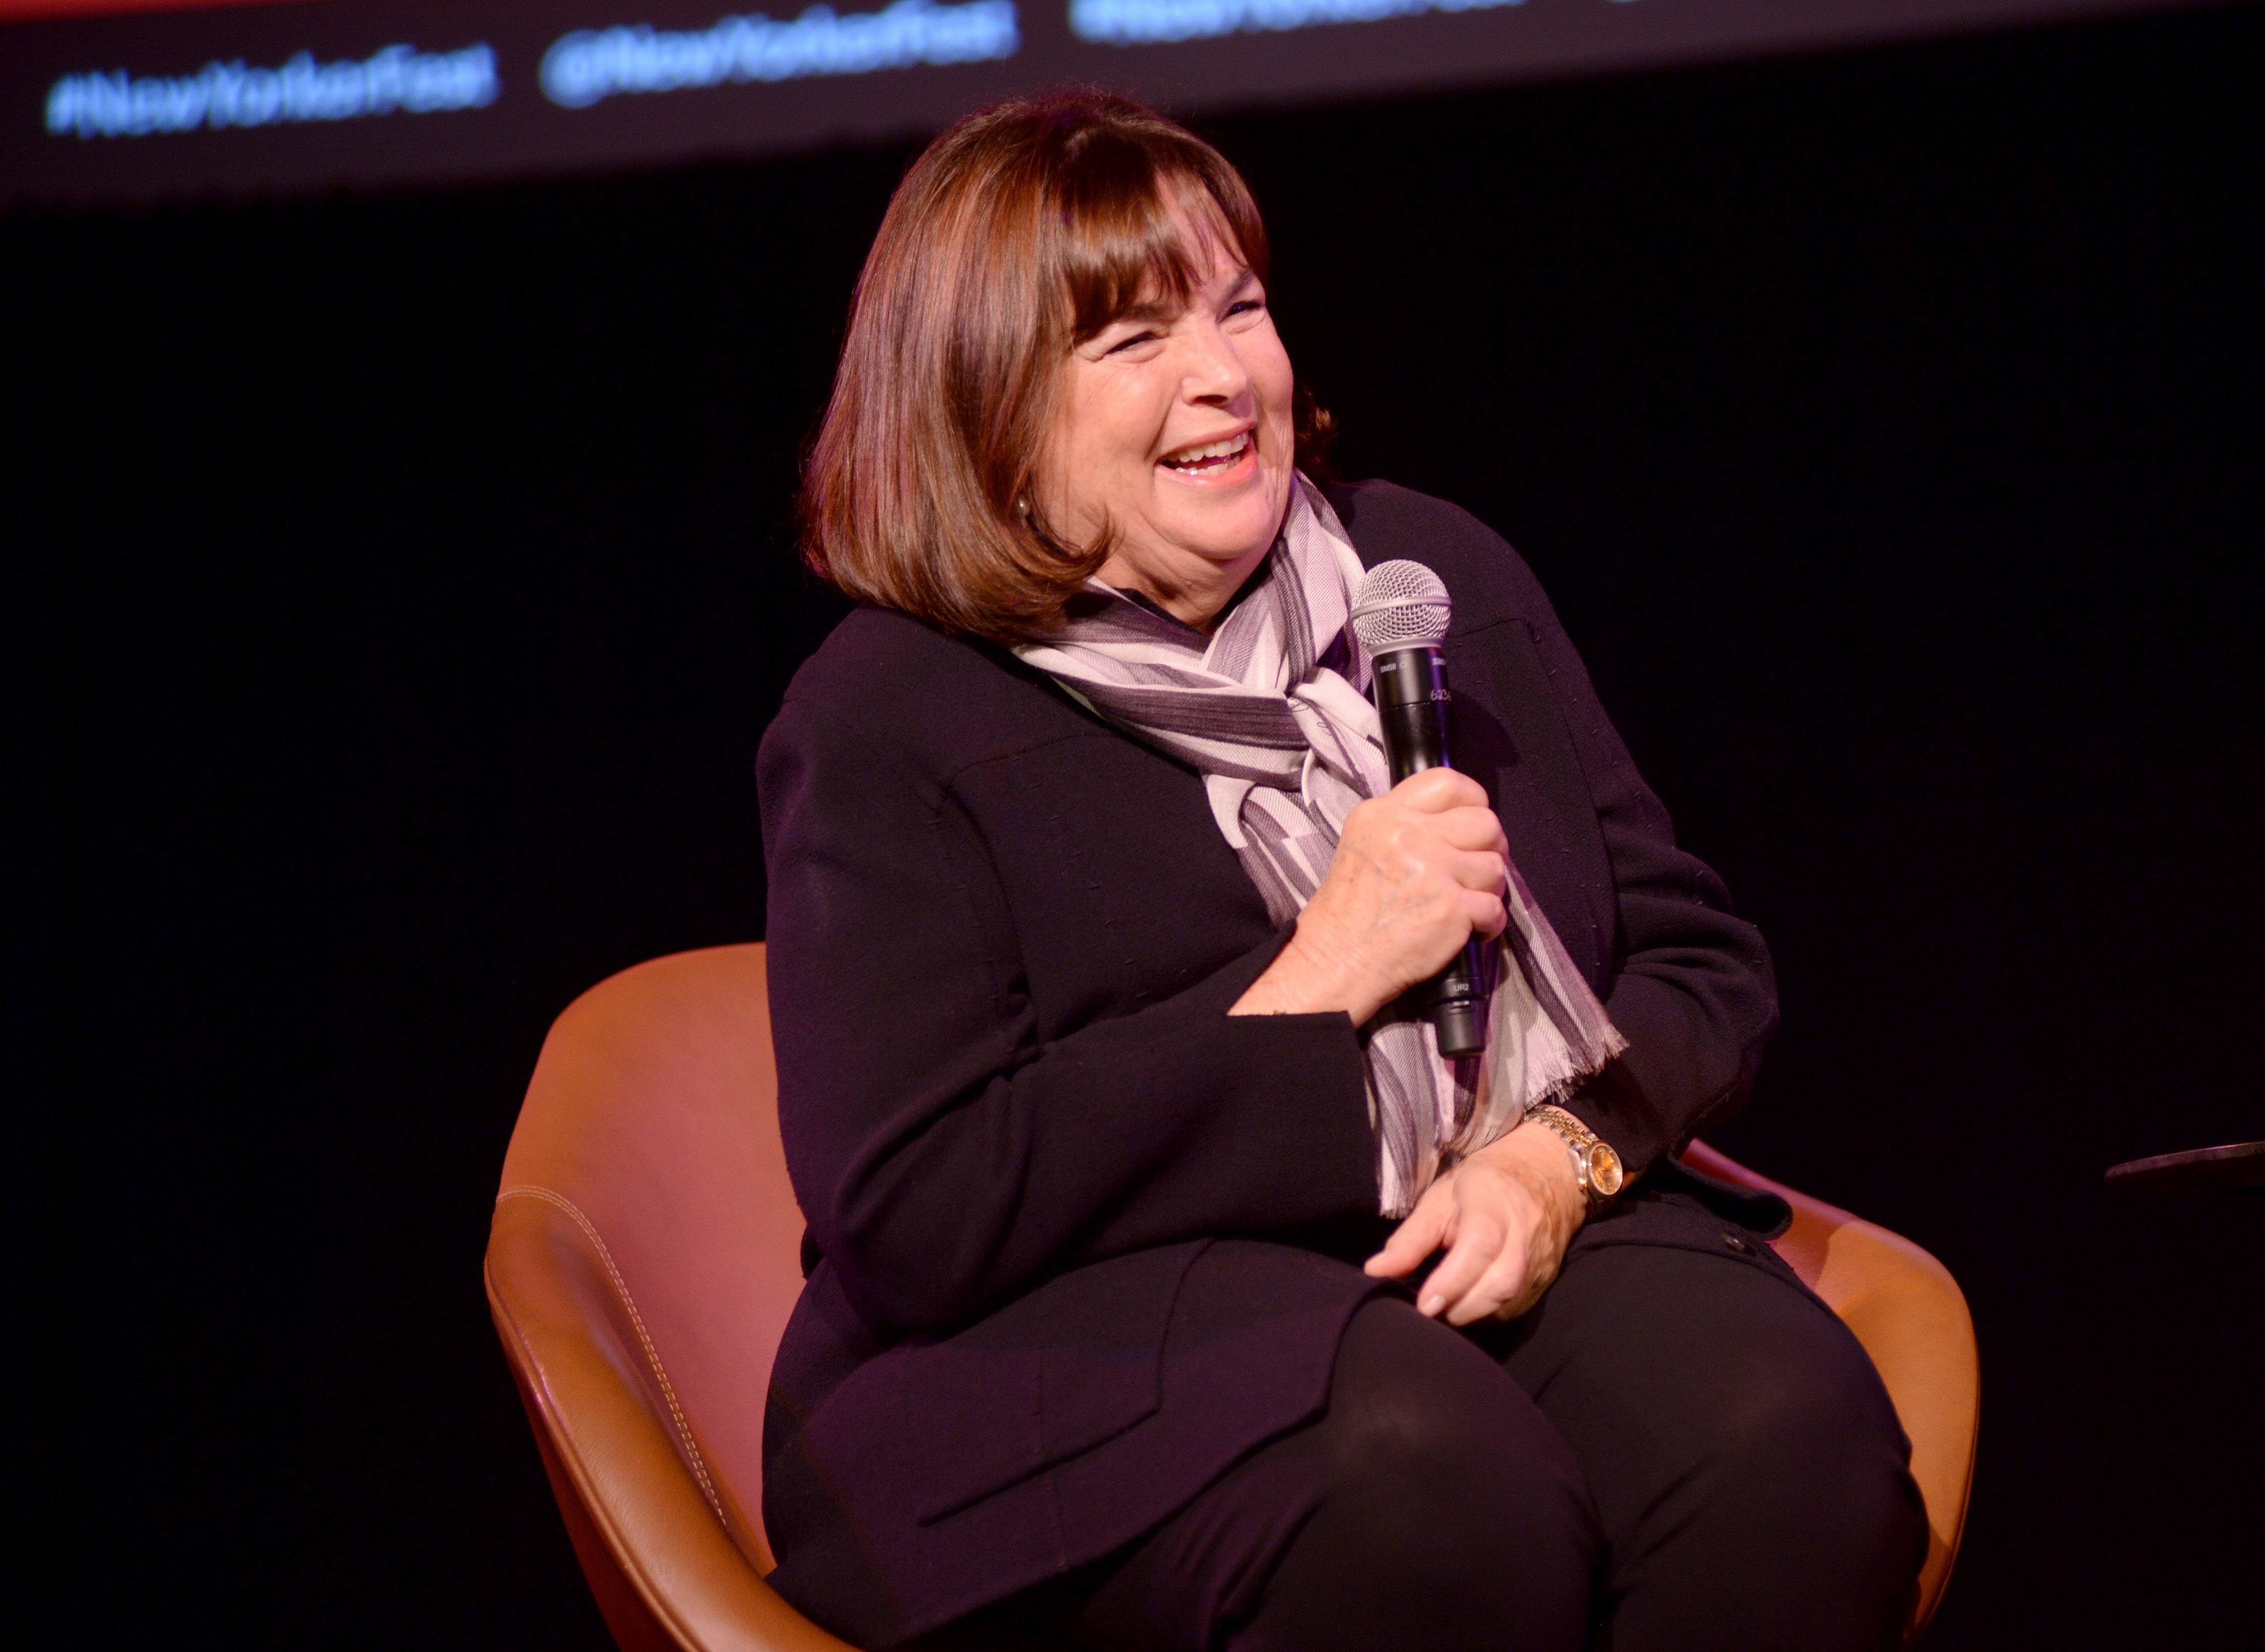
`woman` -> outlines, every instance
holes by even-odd
[[[869,257],[807,485],[808,558],[863,606],[799,673],[761,751],[773,1014],[788,1161],[810,1224],[808,1285],[782,1346],[768,1404],[765,1512],[782,1593],[856,1643],[881,1647],[970,1626],[1106,1648],[1860,1648],[1894,1644],[1925,1541],[1896,1417],[1861,1349],[1761,1242],[1784,1208],[1695,1178],[1669,1155],[1742,1100],[1776,1014],[1767,954],[1636,776],[1540,590],[1507,545],[1454,507],[1380,484],[1318,490],[1296,468],[1322,432],[1265,309],[1266,240],[1247,187],[1216,151],[1121,99],[1069,96],[987,111],[947,131],[907,175]],[[1452,595],[1454,771],[1386,781],[1347,611],[1362,568],[1398,557],[1427,564]],[[1450,1065],[1396,1004],[1476,935],[1506,962],[1497,998],[1529,1005],[1562,973],[1567,1062],[1538,1081],[1504,1061],[1502,1017],[1484,1059]],[[1512,926],[1555,964],[1522,970],[1499,938]]]

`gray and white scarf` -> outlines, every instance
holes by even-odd
[[[1327,875],[1344,819],[1355,805],[1391,788],[1378,715],[1368,696],[1370,665],[1351,635],[1349,608],[1366,570],[1325,498],[1301,474],[1295,478],[1284,527],[1259,579],[1208,638],[1092,580],[1054,636],[1016,651],[1108,720],[1202,773],[1214,819],[1279,925],[1300,912]],[[1513,1129],[1531,1107],[1564,1095],[1626,1046],[1512,865],[1506,893],[1510,926],[1485,954],[1494,978],[1484,1055],[1451,1060],[1440,1057],[1429,1020],[1403,1003],[1387,1007],[1363,1030],[1370,1116],[1379,1143],[1380,1210],[1403,1216],[1439,1171]]]

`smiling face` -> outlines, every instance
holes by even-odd
[[[1173,212],[1174,229],[1194,254],[1195,279],[1184,305],[1165,294],[1144,300],[1074,346],[1064,366],[1053,419],[1036,466],[1033,505],[1058,538],[1089,544],[1107,527],[1116,537],[1098,578],[1115,587],[1139,590],[1190,624],[1205,627],[1270,550],[1285,514],[1294,463],[1292,366],[1272,324],[1263,288],[1207,201],[1191,210],[1184,198]]]

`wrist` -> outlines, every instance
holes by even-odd
[[[1621,1191],[1627,1181],[1625,1168],[1617,1150],[1597,1136],[1582,1120],[1562,1107],[1548,1103],[1531,1109],[1514,1135],[1532,1130],[1560,1144],[1569,1174],[1579,1193],[1584,1209],[1591,1212],[1607,1204]]]
[[[1541,1231],[1555,1235],[1555,1243],[1561,1247],[1585,1224],[1591,1211],[1562,1142],[1548,1131],[1524,1124],[1467,1158],[1466,1164],[1481,1163],[1524,1189],[1540,1212]]]
[[[1301,921],[1285,952],[1293,957],[1307,989],[1321,1008],[1344,1011],[1357,1026],[1368,1021],[1382,1006],[1388,995],[1378,993],[1371,978],[1373,972],[1358,966],[1344,950],[1332,945],[1325,936],[1315,934]]]
[[[1315,941],[1302,923],[1272,963],[1230,1010],[1230,1015],[1344,1013],[1357,1027],[1373,1015],[1382,1001],[1364,997],[1358,975],[1325,944]]]
[[[1538,1182],[1555,1194],[1562,1195],[1571,1209],[1586,1208],[1578,1177],[1562,1143],[1551,1132],[1533,1126],[1529,1119],[1473,1154],[1472,1158],[1491,1160],[1505,1168],[1516,1168],[1529,1182]]]

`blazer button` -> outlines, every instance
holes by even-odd
[[[1726,1232],[1723,1236],[1726,1245],[1734,1251],[1744,1255],[1754,1255],[1754,1247],[1749,1240],[1738,1234]]]

